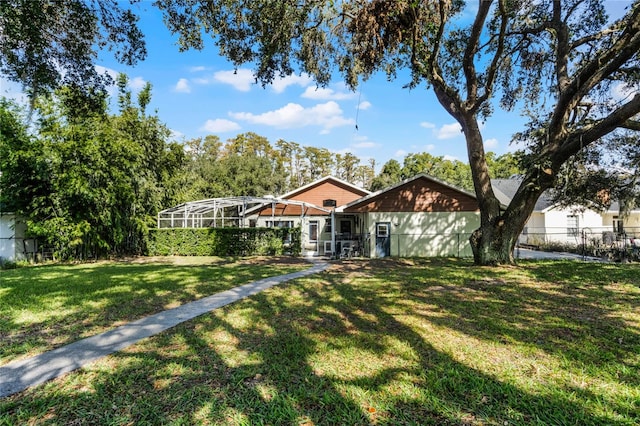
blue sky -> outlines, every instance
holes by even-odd
[[[296,142],[303,146],[323,147],[337,153],[351,152],[365,162],[372,158],[376,160],[378,170],[388,160],[394,158],[401,162],[406,154],[420,152],[467,161],[465,142],[457,124],[442,108],[431,91],[423,87],[410,90],[401,87],[408,82],[408,76],[389,82],[385,75],[378,75],[363,83],[356,93],[350,92],[338,79],[327,88],[318,88],[309,77],[294,76],[278,80],[266,88],[255,84],[249,67],[235,70],[228,61],[218,56],[216,48],[211,41],[203,51],[179,52],[176,41],[163,24],[161,14],[146,0],[133,6],[141,17],[140,25],[146,37],[148,58],[134,67],[126,67],[116,62],[108,52],[100,52],[98,66],[111,73],[124,72],[129,76],[131,88],[136,92],[148,81],[153,85],[153,98],[150,106],[174,133],[178,141],[215,134],[224,141],[238,134],[251,131],[268,138],[273,145],[278,139]],[[525,121],[517,112],[505,113],[496,108],[495,113],[482,126],[486,150],[501,154],[515,149],[510,144],[512,133],[521,130]],[[20,87],[0,79],[0,94],[16,97]],[[611,5],[629,5],[629,1],[610,1]]]

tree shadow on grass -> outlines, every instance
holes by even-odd
[[[604,417],[594,413],[580,398],[595,398],[586,391],[568,392],[527,392],[512,381],[481,370],[436,346],[427,327],[448,327],[491,342],[497,339],[478,325],[487,323],[483,309],[495,306],[485,304],[465,315],[465,304],[488,302],[466,300],[448,290],[424,294],[420,277],[407,286],[404,271],[382,270],[376,266],[367,270],[331,272],[285,284],[179,326],[98,363],[92,367],[0,402],[0,423],[37,421],[54,424],[317,424],[470,424],[632,424],[634,419]],[[451,286],[456,285],[457,272],[454,267],[449,277]],[[506,328],[508,318],[497,314]],[[428,316],[425,312],[438,312],[444,316]],[[451,296],[459,299],[456,304],[447,298]],[[385,276],[384,286],[376,276]]]
[[[262,260],[258,266],[241,260],[239,261],[215,262],[210,265],[176,265],[164,263],[139,264],[133,263],[70,265],[57,265],[16,270],[2,279],[0,299],[2,307],[0,311],[0,359],[6,362],[28,353],[32,355],[61,346],[151,314],[256,280],[292,271],[302,266],[303,262],[274,265]]]

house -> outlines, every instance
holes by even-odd
[[[14,213],[3,211],[0,205],[0,263],[5,260],[13,261],[26,259],[26,254],[29,249],[28,244],[31,240],[27,241],[24,237],[26,226],[24,222],[17,219]]]
[[[247,217],[251,226],[264,227],[291,227],[301,226],[302,232],[302,249],[304,255],[323,255],[327,256],[341,252],[342,248],[348,245],[356,245],[361,243],[363,230],[361,224],[354,215],[335,215],[337,208],[370,194],[370,192],[345,181],[331,176],[327,176],[289,192],[279,197],[277,203],[270,205],[255,207],[247,211]]]
[[[468,257],[472,255],[469,239],[471,233],[480,226],[479,206],[475,195],[425,174],[419,174],[411,178],[385,189],[363,197],[337,209],[336,215],[353,215],[356,221],[361,224],[365,234],[364,255],[371,257],[395,256],[400,257],[422,257],[449,256]]]
[[[309,204],[303,214],[298,206],[278,205],[274,208],[262,207],[254,215],[255,226],[296,226],[301,223],[303,251],[308,255],[324,255],[355,254],[370,257],[396,256],[400,257],[459,256],[472,256],[469,240],[470,233],[479,226],[479,208],[475,195],[423,174],[419,175],[377,192],[372,193],[335,178],[326,177],[281,196],[282,199],[303,201]]]
[[[537,201],[533,211],[523,230],[519,240],[521,244],[539,245],[549,243],[579,244],[583,243],[583,238],[598,241],[605,241],[614,239],[623,231],[640,236],[640,210],[632,210],[624,220],[620,217],[618,203],[613,203],[607,212],[601,212],[579,206],[567,207],[562,207],[553,202],[549,193],[545,192]],[[500,202],[506,205],[510,203],[521,182],[519,179],[496,179],[492,180],[493,191]]]
[[[620,205],[617,201],[612,203],[608,210],[602,213],[602,226],[617,234],[622,234],[623,232],[632,237],[640,237],[640,209],[636,208],[632,209],[624,215],[621,214],[620,209]]]
[[[377,192],[372,193],[335,177],[327,176],[278,197],[237,197],[203,200],[183,204],[161,211],[158,216],[158,227],[214,227],[218,226],[263,227],[301,227],[302,254],[310,256],[345,256],[357,255],[371,257],[397,256],[403,257],[456,256],[464,257],[472,256],[469,240],[471,234],[480,224],[479,207],[475,195],[424,174],[419,175]]]

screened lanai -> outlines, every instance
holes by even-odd
[[[300,201],[267,197],[236,196],[232,197],[214,198],[188,202],[160,211],[157,216],[157,228],[193,228],[216,227],[241,227],[252,226],[247,221],[248,216],[254,211],[261,209],[265,215],[264,209],[271,206],[272,221],[276,222],[276,217],[280,216],[278,206],[299,206],[300,218],[304,217],[309,209],[319,209],[327,212],[331,211]]]

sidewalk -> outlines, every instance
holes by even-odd
[[[143,318],[108,331],[41,354],[30,358],[14,361],[0,367],[0,398],[8,396],[77,369],[100,358],[123,349],[138,342],[139,340],[152,336],[170,328],[220,307],[224,306],[290,280],[321,272],[329,266],[327,262],[314,262],[314,266],[306,270],[264,279],[247,284]]]

